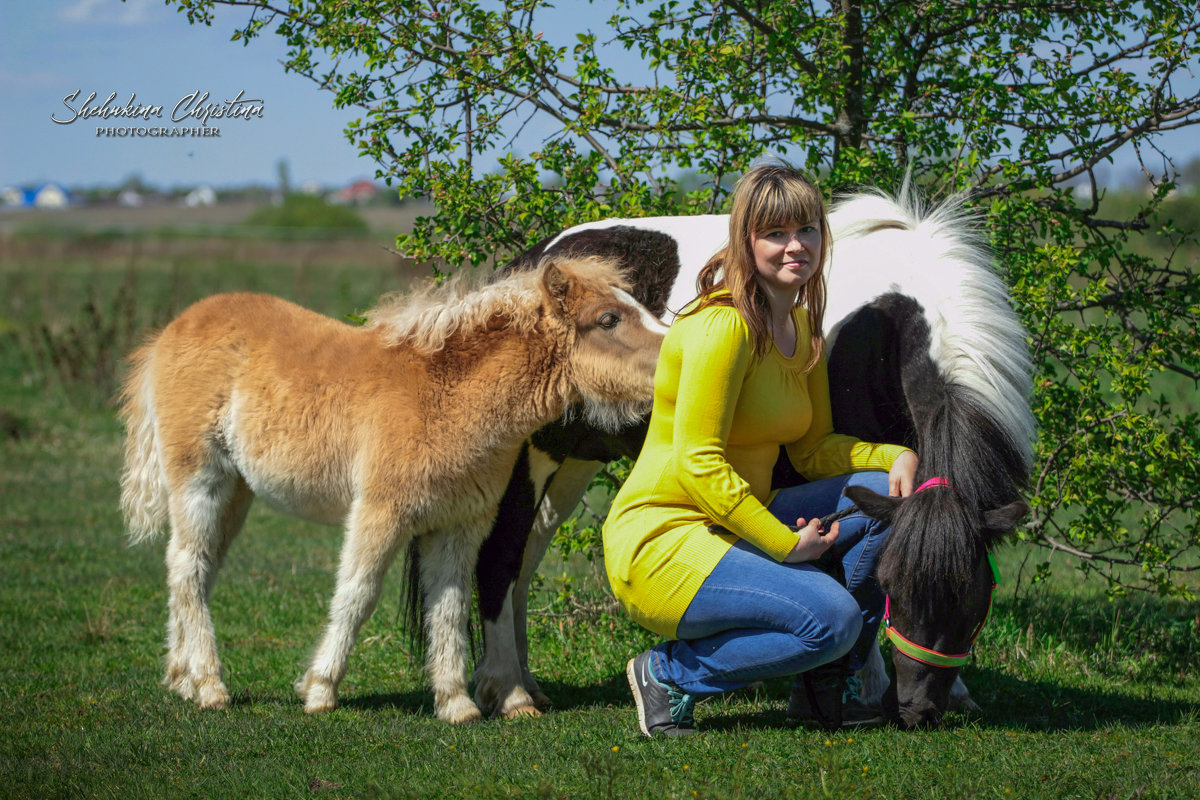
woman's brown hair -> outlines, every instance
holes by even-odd
[[[825,269],[831,242],[828,219],[823,199],[817,187],[798,170],[786,164],[771,162],[753,168],[742,176],[735,187],[730,218],[728,244],[708,261],[697,277],[698,298],[684,314],[690,314],[710,305],[735,307],[749,327],[756,357],[762,359],[773,345],[767,297],[756,279],[757,273],[751,238],[754,232],[817,221],[823,236],[818,270],[799,291],[795,305],[806,307],[811,339],[811,352],[804,369],[810,372],[821,356],[824,347],[823,320],[826,302]],[[728,288],[728,295],[719,292]]]

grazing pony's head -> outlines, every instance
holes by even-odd
[[[448,349],[465,349],[496,336],[518,335],[526,351],[524,369],[545,377],[550,394],[546,404],[566,410],[578,408],[589,422],[612,432],[637,422],[650,408],[653,396],[653,375],[666,327],[628,293],[626,281],[613,261],[599,257],[545,256],[533,271],[515,271],[482,286],[459,274],[441,286],[430,286],[407,295],[394,295],[366,314],[369,328],[377,329],[388,346],[404,345],[429,356]]]
[[[864,487],[849,487],[846,491],[863,512],[892,526],[877,572],[880,587],[887,594],[890,631],[918,647],[901,648],[898,642],[892,658],[896,676],[882,699],[889,719],[904,728],[937,727],[949,702],[950,691],[959,670],[988,616],[995,580],[988,554],[992,546],[1016,526],[1029,509],[1020,499],[994,508],[980,509],[964,497],[951,482],[937,483],[906,498],[884,497]],[[945,663],[939,663],[944,656],[953,657]]]

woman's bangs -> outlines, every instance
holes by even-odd
[[[751,230],[761,230],[819,221],[823,211],[823,202],[819,193],[811,186],[793,181],[775,185],[760,195],[760,202],[751,217]]]

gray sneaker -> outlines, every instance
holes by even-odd
[[[664,685],[655,677],[650,667],[651,651],[647,650],[636,656],[628,662],[626,672],[637,708],[640,728],[646,736],[688,737],[696,732],[693,717],[695,697],[675,687]]]
[[[838,661],[808,671],[797,677],[793,683],[785,723],[792,728],[800,725],[832,730],[872,727],[883,724],[883,716],[862,702],[859,696],[861,682]]]

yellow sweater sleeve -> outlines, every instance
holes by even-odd
[[[808,480],[818,480],[856,471],[871,470],[889,471],[897,456],[909,449],[901,445],[867,443],[851,436],[834,433],[833,428],[827,363],[823,355],[808,376],[808,392],[812,409],[812,418],[808,431],[798,440],[785,447],[794,468]]]
[[[732,467],[726,457],[726,447],[740,392],[754,355],[748,328],[734,308],[711,309],[694,319],[687,346],[682,352],[673,430],[673,454],[680,486],[698,509],[711,520],[780,561],[791,551],[799,537],[771,514],[753,494],[749,485]]]

